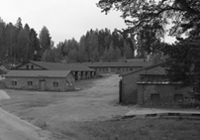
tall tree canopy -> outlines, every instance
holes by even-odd
[[[87,30],[86,34],[81,37],[79,42],[77,42],[74,38],[63,41],[65,42],[60,42],[57,48],[61,48],[61,55],[65,58],[67,62],[72,60],[75,61],[81,62],[85,62],[92,61],[90,62],[107,61],[119,61],[122,57],[126,50],[127,51],[129,50],[123,49],[128,45],[131,51],[129,54],[131,53],[127,58],[133,58],[135,57],[132,52],[135,48],[135,47],[130,38],[125,38],[116,30],[115,29],[112,33],[109,29],[93,30],[92,29],[88,31]],[[123,44],[125,40],[126,44]]]
[[[122,11],[122,16],[129,27],[123,32],[135,34],[145,28],[150,27],[156,23],[163,26],[166,32],[165,26],[169,24],[171,25],[169,35],[177,37],[177,41],[172,45],[168,45],[164,44],[162,50],[168,57],[166,64],[168,75],[172,81],[178,81],[183,83],[182,85],[190,86],[196,89],[200,89],[200,35],[200,0],[99,0],[98,5],[102,10],[104,12],[108,13],[110,10],[115,9]],[[200,90],[192,92],[195,97],[200,100]],[[145,32],[140,35],[149,35]],[[186,35],[184,39],[182,35]]]
[[[178,36],[179,35],[189,30],[190,29],[195,30],[197,27],[199,23],[200,18],[200,1],[198,0],[99,0],[98,4],[97,5],[103,10],[101,11],[108,13],[110,10],[114,9],[119,10],[122,12],[122,16],[127,24],[129,28],[125,31],[131,31],[131,33],[134,33],[139,30],[143,27],[147,25],[147,24],[150,25],[156,22],[158,22],[164,25],[168,24],[170,22],[174,23],[171,29],[171,33]]]
[[[50,49],[51,45],[51,39],[49,31],[46,26],[44,26],[41,31],[39,35],[39,38],[42,49],[41,47],[41,53],[43,53],[47,50]]]
[[[41,60],[41,56],[44,54],[39,54],[40,51],[41,53],[41,45],[39,41],[39,39],[36,32],[32,27],[31,29],[27,23],[23,26],[22,21],[23,20],[19,17],[16,22],[15,24],[10,23],[6,24],[0,17],[0,62],[9,66],[11,66],[16,65],[25,61],[32,60]]]

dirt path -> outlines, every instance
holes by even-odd
[[[104,120],[109,119],[115,116],[122,115],[126,113],[131,109],[118,105],[119,87],[118,89],[120,77],[117,75],[112,75],[105,78],[98,79],[91,82],[91,86],[87,84],[87,88],[83,90],[74,92],[59,93],[51,92],[42,92],[24,91],[6,90],[11,98],[11,100],[1,103],[1,106],[6,110],[18,116],[23,119],[27,120],[33,124],[47,130],[54,132],[57,139],[57,133],[59,133],[58,139],[82,139],[83,137],[75,131],[78,131],[73,129],[73,122],[94,121]],[[64,136],[60,138],[61,132]]]
[[[122,115],[126,113],[129,109],[127,107],[119,106],[117,105],[118,101],[118,85],[119,77],[116,75],[112,75],[111,77],[96,81],[94,86],[88,89],[81,91],[77,92],[76,95],[69,98],[66,98],[58,103],[50,105],[44,108],[36,108],[36,109],[29,112],[32,116],[36,116],[33,114],[40,114],[40,115],[37,119],[36,118],[34,123],[40,123],[44,121],[47,121],[47,125],[51,125],[52,123],[57,122],[55,123],[66,121],[80,121],[98,119],[107,119],[117,115]]]

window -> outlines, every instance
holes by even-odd
[[[17,81],[12,81],[12,86],[16,86],[17,85]]]
[[[53,82],[53,87],[58,87],[59,83],[58,85],[58,82]]]
[[[183,94],[174,94],[174,101],[177,102],[183,101]]]
[[[33,82],[32,81],[28,81],[27,84],[28,86],[32,86],[33,84]]]
[[[34,69],[34,65],[31,65],[31,69]]]
[[[26,65],[26,69],[28,70],[29,69],[29,65]]]
[[[155,102],[160,101],[160,94],[156,93],[152,94],[151,95],[151,101]]]

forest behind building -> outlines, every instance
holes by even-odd
[[[1,18],[0,23],[0,62],[4,64],[15,64],[15,65],[32,60],[38,61],[59,62],[65,61],[66,62],[74,61],[77,62],[95,62],[104,61],[108,62],[113,61],[118,61],[137,57],[142,58],[149,54],[151,49],[151,45],[149,43],[155,46],[159,46],[163,43],[161,43],[162,36],[157,36],[157,34],[148,27],[142,31],[135,37],[126,34],[116,29],[112,31],[106,28],[104,29],[89,29],[78,41],[73,38],[62,41],[55,45],[51,37],[50,32],[46,26],[42,27],[41,31],[38,33],[26,23],[24,26],[22,23],[22,19],[18,18],[16,24],[10,23],[5,23]]]

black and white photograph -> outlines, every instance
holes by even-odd
[[[194,0],[69,0],[0,0],[0,128],[0,140],[200,140],[200,0]]]

